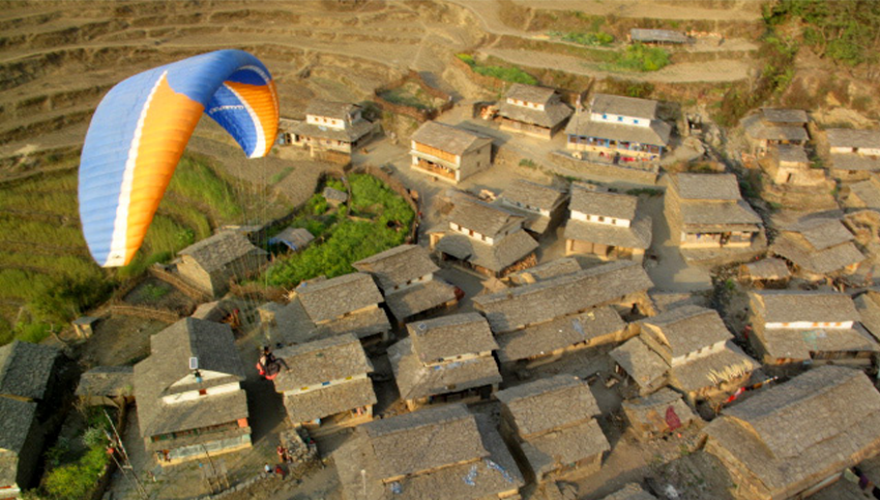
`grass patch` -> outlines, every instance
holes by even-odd
[[[45,453],[51,469],[45,476],[40,489],[49,499],[60,499],[90,498],[98,485],[98,481],[105,471],[112,458],[105,452],[109,442],[104,432],[110,430],[109,424],[99,408],[91,408],[88,415],[87,426],[79,439],[81,443],[68,443],[62,441]],[[73,450],[75,444],[78,449]]]
[[[302,252],[276,261],[261,279],[275,286],[293,287],[303,281],[322,275],[331,278],[354,272],[351,263],[404,243],[414,219],[414,213],[404,200],[376,178],[366,174],[356,174],[349,177],[352,194],[351,204],[352,218],[346,217],[345,207],[341,207],[339,214],[332,216],[316,215],[308,211],[307,206],[292,225],[306,228],[322,242],[314,244]]]
[[[505,81],[530,85],[538,85],[538,80],[518,67],[486,66],[480,65],[470,54],[457,54],[457,57],[470,66],[474,72],[481,75],[492,77]]]
[[[670,64],[669,53],[665,50],[658,47],[651,47],[638,43],[634,43],[626,47],[624,51],[618,54],[614,63],[612,64],[613,68],[631,71],[646,72],[657,71]]]
[[[269,184],[273,185],[277,184],[286,178],[289,174],[293,172],[294,168],[288,166],[281,171],[277,173],[270,177]]]
[[[549,31],[547,35],[564,41],[586,46],[601,46],[606,47],[611,45],[614,41],[614,36],[604,31],[580,32],[569,32]]]

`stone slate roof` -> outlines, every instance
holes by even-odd
[[[858,199],[863,204],[865,208],[876,211],[880,211],[880,187],[875,179],[870,179],[865,181],[854,183],[850,185],[851,195]]]
[[[571,211],[575,211],[590,215],[609,217],[619,219],[633,220],[636,215],[638,201],[637,197],[628,195],[606,192],[591,191],[584,189],[574,189],[569,207]]]
[[[345,128],[341,129],[308,123],[306,121],[296,122],[287,127],[289,132],[302,136],[346,142],[354,142],[370,132],[374,128],[374,124],[366,120],[360,119],[345,125]]]
[[[542,475],[587,458],[609,451],[611,447],[597,421],[590,419],[582,423],[526,439],[521,445],[522,450],[532,469],[537,474]]]
[[[343,317],[323,324],[317,327],[317,337],[321,338],[350,333],[361,339],[389,331],[391,328],[388,318],[383,308],[377,307],[364,312]]]
[[[590,112],[578,111],[565,128],[565,134],[586,137],[595,137],[601,139],[607,139],[666,147],[669,143],[669,136],[672,132],[672,125],[660,120],[652,120],[649,127],[641,127],[619,123],[610,123],[591,120]],[[626,154],[622,150],[620,154]]]
[[[590,109],[592,113],[601,114],[605,113],[646,119],[652,119],[656,118],[656,112],[658,105],[657,101],[645,99],[598,93],[593,96],[590,105]]]
[[[638,322],[644,335],[645,330],[658,332],[668,342],[673,358],[681,356],[732,338],[733,336],[728,330],[717,311],[693,305],[685,305]]]
[[[331,200],[345,203],[348,199],[348,193],[344,191],[338,190],[328,186],[323,189],[322,194],[327,200]]]
[[[0,396],[7,395],[35,400],[41,400],[45,395],[60,351],[54,347],[13,340],[12,342],[0,348]]]
[[[816,250],[823,250],[833,246],[854,240],[854,236],[843,224],[839,219],[823,218],[815,218],[806,220],[784,229],[783,231],[800,233],[809,244]]]
[[[870,290],[869,292],[858,296],[853,301],[860,316],[860,324],[869,333],[873,336],[875,341],[880,341],[880,301],[880,297],[875,290]]]
[[[432,279],[431,281],[421,283],[386,296],[386,303],[392,314],[397,320],[402,322],[415,315],[456,300],[455,287],[438,279]]]
[[[612,494],[602,498],[601,500],[657,500],[657,498],[649,493],[644,491],[641,486],[635,483],[628,483],[621,489]]]
[[[489,356],[431,366],[426,366],[412,350],[412,339],[406,338],[388,348],[388,355],[401,397],[406,400],[411,400],[500,383],[502,379],[494,358]]]
[[[533,267],[512,273],[506,276],[510,283],[514,285],[525,285],[549,279],[560,276],[574,273],[582,269],[577,260],[571,257],[565,257],[552,260]]]
[[[390,249],[353,263],[352,266],[356,269],[374,276],[382,289],[388,293],[394,286],[403,285],[408,281],[436,272],[439,268],[431,259],[427,249],[417,245],[405,244]]]
[[[802,233],[783,231],[776,239],[769,249],[771,253],[787,259],[796,265],[808,271],[819,274],[825,274],[839,271],[846,267],[864,261],[865,257],[851,241],[819,250],[814,248]]]
[[[182,249],[178,254],[189,256],[203,268],[208,273],[215,271],[248,254],[253,254],[255,263],[263,263],[268,252],[254,246],[244,235],[236,231],[223,231]]]
[[[514,491],[524,485],[524,480],[514,460],[494,425],[488,417],[478,414],[470,417],[475,420],[478,432],[476,443],[481,442],[486,454],[481,457],[479,452],[470,454],[478,456],[444,464],[429,471],[422,471],[393,483],[383,484],[385,456],[379,451],[396,454],[396,450],[381,446],[377,449],[362,426],[356,429],[353,437],[345,442],[333,455],[345,498],[349,500],[422,500],[437,498],[447,498],[459,500],[482,500],[496,497],[503,492]],[[438,439],[417,449],[423,452],[437,450],[444,455],[457,446],[459,440]],[[437,430],[427,425],[420,428],[420,432],[427,434],[435,433],[440,437],[446,436],[445,425],[441,422],[435,425],[441,429]],[[447,407],[422,410],[408,415],[423,414],[431,416],[438,411],[443,412]],[[405,435],[398,440],[401,446],[412,448]],[[463,438],[476,437],[469,431]],[[382,422],[404,417],[393,417]],[[452,408],[464,408],[460,404]],[[465,482],[462,478],[468,478],[470,482]],[[445,416],[441,413],[439,421]]]
[[[802,110],[792,109],[762,108],[762,115],[764,120],[771,123],[795,123],[804,124],[808,122],[808,117],[806,112]]]
[[[836,322],[859,321],[860,317],[851,299],[846,293],[782,290],[778,291],[749,291],[751,308],[766,322],[777,323],[808,322]]]
[[[305,283],[299,286],[296,291],[299,299],[310,318],[317,323],[342,317],[345,314],[373,305],[381,303],[383,298],[373,279],[370,275],[361,273],[353,273],[330,279],[311,283]]]
[[[520,84],[514,84],[506,97],[523,100],[527,102],[536,102],[545,104],[544,110],[535,109],[509,103],[505,100],[500,103],[498,115],[508,119],[537,125],[542,127],[553,128],[572,115],[573,109],[568,105],[558,99],[552,99],[552,89],[541,89]],[[537,89],[541,92],[547,90],[551,92],[549,97],[543,101],[534,101],[526,94],[533,94],[530,89]],[[516,89],[526,90],[521,91]]]
[[[671,177],[679,197],[684,200],[721,200],[734,201],[741,200],[738,182],[734,174],[703,174],[681,173]]]
[[[622,408],[628,419],[639,423],[657,428],[666,428],[665,416],[667,408],[672,407],[682,424],[686,426],[691,422],[699,420],[699,418],[683,400],[681,394],[667,388],[663,388],[652,394],[641,398],[623,400]]]
[[[880,347],[870,335],[859,329],[833,329],[816,328],[812,329],[764,329],[758,339],[770,358],[804,360],[811,358],[811,352],[880,352]]]
[[[770,151],[772,156],[779,162],[788,162],[804,164],[808,164],[809,160],[803,145],[793,145],[779,144],[772,147]]]
[[[243,390],[184,403],[169,405],[162,402],[161,398],[168,395],[242,381],[246,378],[244,368],[234,344],[234,337],[228,325],[189,318],[185,318],[151,337],[151,355],[134,366],[134,382],[141,433],[145,437],[166,433],[205,427],[246,418],[248,414],[245,394]],[[195,380],[189,367],[190,357],[198,357],[199,371],[220,374],[214,378],[206,378],[200,383]]]
[[[688,43],[689,37],[681,33],[672,30],[652,29],[644,29],[632,28],[630,31],[630,37],[632,41],[636,41],[648,43],[656,42],[679,43]]]
[[[495,397],[507,408],[520,437],[526,439],[588,420],[602,413],[588,385],[579,379],[570,375],[556,375],[556,376],[539,380],[496,392]]]
[[[747,355],[738,347],[728,340],[721,351],[703,357],[688,361],[684,364],[671,367],[669,374],[669,385],[685,392],[692,392],[708,387],[718,386],[721,381],[730,379],[729,373],[748,374],[760,367],[759,363]]]
[[[284,394],[284,405],[292,422],[300,423],[330,416],[357,408],[376,404],[377,400],[372,384],[371,378],[366,378],[329,386],[324,388],[300,394]]]
[[[497,355],[500,362],[505,363],[537,356],[620,331],[625,328],[626,324],[612,307],[600,307],[578,315],[568,316],[548,322],[507,333],[496,337],[499,347]]]
[[[487,204],[470,198],[461,197],[455,201],[455,205],[448,218],[450,222],[455,223],[465,228],[490,237],[495,237],[501,230],[518,221],[522,221],[523,217],[501,207]]]
[[[307,342],[314,339],[318,332],[314,324],[306,312],[298,298],[296,298],[287,304],[282,304],[271,302],[261,305],[258,309],[265,309],[273,312],[277,326],[269,328],[269,342],[274,343],[280,343],[284,345]]]
[[[354,104],[342,102],[334,102],[317,99],[308,102],[305,113],[308,115],[323,117],[344,120],[348,119],[349,116],[358,110],[360,106]]]
[[[492,142],[491,138],[460,128],[434,121],[427,121],[412,135],[412,140],[430,147],[438,149],[444,152],[460,156],[471,150],[477,149]]]
[[[556,207],[566,199],[566,193],[550,186],[535,183],[522,179],[518,179],[501,193],[500,197],[514,204],[518,202],[525,206],[529,206],[552,211]]]
[[[75,395],[82,397],[98,396],[113,397],[117,397],[125,395],[132,395],[134,386],[133,367],[129,366],[100,366],[91,369],[82,374],[76,390]]]
[[[481,352],[492,351],[498,348],[487,321],[476,312],[443,316],[438,318],[408,323],[407,330],[413,345],[413,349],[423,363],[431,363],[442,358],[452,358],[466,354],[476,354]]]
[[[485,314],[494,333],[508,332],[524,326],[554,319],[615,300],[626,295],[646,291],[654,285],[639,263],[627,261],[618,261],[605,264],[571,274],[489,295],[482,295],[474,298],[475,307]]]
[[[627,374],[642,387],[665,376],[669,368],[668,364],[655,352],[648,347],[638,336],[629,340],[613,350],[609,354],[613,360],[625,370]]]
[[[880,130],[859,130],[835,128],[826,130],[827,138],[830,147],[844,147],[880,149]]]
[[[763,221],[760,217],[745,201],[741,200],[735,203],[686,203],[681,206],[681,216],[683,224],[691,231],[697,231],[703,228],[710,229],[716,229],[720,226],[724,226],[731,230],[745,230],[758,231]]]
[[[742,264],[748,273],[748,277],[754,280],[759,279],[777,280],[790,278],[791,274],[787,266],[783,260],[776,258],[768,257],[758,261]]]
[[[880,170],[880,158],[848,153],[832,153],[830,156],[831,170],[858,171],[876,171]]]
[[[822,366],[808,371],[783,384],[767,388],[754,396],[727,408],[703,431],[759,481],[753,485],[775,495],[786,488],[813,479],[818,480],[857,463],[880,449],[880,396],[866,375],[854,369],[832,366]]]
[[[526,257],[538,248],[539,244],[524,231],[516,231],[493,245],[476,240],[462,234],[448,233],[438,242],[435,248],[438,251],[498,273]]]
[[[303,250],[310,242],[314,240],[314,236],[306,229],[302,228],[288,227],[270,239],[268,243],[282,243],[294,250]]]
[[[652,236],[652,217],[645,216],[636,219],[627,227],[570,219],[565,227],[564,238],[618,247],[636,249],[646,249],[650,247]]]
[[[27,402],[5,397],[0,397],[0,420],[4,423],[0,428],[0,449],[16,455],[20,454],[24,448],[29,430],[36,416],[37,403]],[[15,471],[13,470],[11,476],[12,481],[0,483],[6,485],[15,483]],[[5,476],[8,471],[4,471],[0,467],[0,476]]]
[[[790,141],[806,141],[810,139],[807,130],[801,125],[774,125],[763,120],[760,115],[755,114],[745,117],[742,121],[743,128],[748,136],[754,139],[759,140]]]
[[[279,393],[303,387],[373,372],[373,368],[359,340],[353,334],[344,334],[294,346],[285,347],[274,352],[276,357],[285,361],[290,368],[290,371],[282,371],[274,381],[275,388]]]

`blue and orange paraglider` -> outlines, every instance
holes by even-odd
[[[279,110],[275,87],[267,68],[255,57],[240,50],[223,50],[197,56],[143,72],[127,79],[112,88],[99,105],[93,117],[83,146],[79,175],[79,203],[84,235],[93,258],[104,267],[127,266],[138,250],[185,148],[203,112],[207,114],[230,133],[250,159],[265,156],[274,142],[277,133]]]

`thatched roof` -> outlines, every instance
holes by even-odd
[[[869,171],[871,172],[880,170],[880,158],[871,156],[865,156],[857,154],[847,153],[832,153],[830,156],[830,166],[831,170],[857,171]]]
[[[566,135],[596,138],[667,147],[672,128],[670,124],[659,120],[652,120],[648,128],[638,126],[598,121],[592,121],[590,112],[580,111],[575,113],[565,130]]]
[[[786,264],[783,260],[776,258],[769,257],[757,261],[744,264],[741,267],[746,275],[753,280],[780,280],[789,278],[791,274]]]
[[[756,114],[743,118],[742,124],[747,136],[757,140],[790,141],[806,141],[810,139],[807,130],[801,125],[775,125],[762,119],[760,115]]]
[[[776,239],[769,249],[772,254],[782,257],[807,271],[819,274],[825,274],[840,271],[847,267],[863,261],[865,257],[851,241],[826,248],[821,250],[815,249],[802,233],[784,231]]]
[[[0,452],[9,452],[15,455],[21,454],[25,446],[29,430],[36,416],[37,403],[27,402],[5,397],[0,397],[0,421],[4,422],[0,428]],[[6,485],[15,483],[15,472],[13,469],[11,477],[12,481],[0,483]],[[4,471],[0,467],[0,476],[5,476],[8,471]]]
[[[60,350],[54,347],[13,340],[12,342],[0,348],[0,396],[6,395],[34,400],[40,400],[45,396],[49,382],[53,378],[56,361],[60,355]]]
[[[880,130],[860,130],[835,128],[826,130],[827,139],[830,147],[880,149]]]
[[[512,273],[506,276],[510,283],[514,285],[525,285],[569,274],[572,274],[582,269],[579,263],[573,257],[564,257],[545,262],[537,266]]]
[[[411,136],[413,141],[451,154],[460,156],[472,150],[478,149],[492,142],[491,138],[460,128],[434,121],[427,121]]]
[[[254,265],[265,263],[267,252],[253,245],[246,236],[237,231],[223,231],[178,251],[179,255],[188,256],[198,263],[200,267],[209,273],[220,269],[242,257],[252,255]]]
[[[522,260],[538,248],[539,244],[529,235],[524,231],[516,231],[493,244],[485,243],[461,234],[447,233],[437,244],[435,248],[438,252],[444,253],[499,274],[508,267]]]
[[[564,201],[566,197],[566,193],[553,187],[535,183],[522,179],[517,179],[506,189],[501,193],[500,197],[514,205],[518,203],[524,207],[529,207],[547,210],[552,210]]]
[[[533,357],[568,347],[606,335],[621,331],[625,328],[626,324],[612,307],[600,307],[580,314],[561,318],[504,334],[496,337],[499,347],[497,354],[499,361],[504,363]]]
[[[630,37],[632,41],[635,41],[649,43],[659,42],[672,43],[688,43],[689,37],[682,33],[670,30],[654,29],[646,29],[632,28],[630,31]]]
[[[144,437],[210,426],[246,418],[248,413],[244,390],[173,404],[166,404],[161,400],[165,396],[243,381],[245,377],[244,367],[238,354],[231,329],[228,325],[189,318],[185,318],[151,337],[151,356],[134,366],[134,382],[141,433]],[[188,366],[191,357],[197,358],[199,370],[205,376],[200,383]]]
[[[665,417],[668,408],[671,408],[684,426],[700,419],[683,400],[681,394],[667,388],[663,388],[648,396],[634,399],[623,400],[622,408],[629,421],[650,427],[658,431],[668,429]]]
[[[491,420],[481,414],[473,415],[479,433],[475,442],[481,442],[487,454],[474,460],[465,459],[426,471],[421,471],[408,477],[387,484],[382,481],[384,472],[385,453],[396,454],[396,450],[385,447],[375,448],[369,435],[361,426],[333,455],[345,498],[349,500],[422,500],[434,498],[447,498],[459,500],[479,500],[496,497],[503,492],[515,491],[525,483],[513,458]],[[458,444],[458,439],[447,441],[442,440],[446,433],[442,428],[436,441],[423,443],[423,447],[414,448],[406,440],[407,435],[400,438],[401,446],[423,452],[437,450],[442,453]],[[419,410],[416,414],[431,414],[444,408]],[[424,426],[421,432],[428,435],[436,431],[428,426]],[[469,433],[462,438],[472,438],[473,434]]]
[[[515,223],[521,222],[524,218],[510,211],[495,205],[490,205],[470,198],[460,197],[455,201],[455,205],[448,218],[449,222],[457,224],[465,228],[493,238],[501,231]]]
[[[635,483],[628,483],[621,489],[612,494],[602,498],[601,500],[657,500],[657,498],[649,493],[644,491],[641,486]]]
[[[428,250],[418,245],[405,244],[390,249],[353,263],[352,266],[356,269],[374,276],[383,290],[387,293],[395,286],[404,285],[408,282],[436,272],[440,268],[431,260]]]
[[[711,454],[716,446],[725,451],[720,457],[727,467],[742,467],[757,481],[749,485],[769,496],[787,497],[880,451],[880,396],[869,379],[862,372],[843,367],[821,366],[798,376],[786,383],[763,390],[758,394],[728,408],[704,430],[710,441],[706,447]],[[735,462],[727,460],[728,453]]]
[[[636,219],[627,227],[569,219],[565,227],[564,238],[611,246],[632,249],[646,249],[650,247],[652,236],[652,219],[648,215]]]
[[[519,287],[493,294],[474,297],[475,307],[486,315],[492,329],[496,334],[515,330],[524,326],[535,324],[565,316],[616,300],[627,295],[646,291],[654,285],[639,263],[628,261],[617,261],[533,284]]]
[[[734,174],[708,174],[680,173],[671,175],[671,186],[675,188],[678,195],[682,200],[719,200],[734,201],[741,200],[738,182]]]
[[[733,336],[726,327],[717,311],[693,305],[686,305],[637,322],[645,334],[651,332],[663,339],[670,349],[673,358],[686,355],[690,353],[729,339]]]
[[[807,114],[804,110],[773,108],[762,108],[761,112],[763,120],[772,123],[781,123],[804,124],[808,123],[808,118]]]
[[[611,449],[606,437],[596,420],[591,419],[579,424],[563,428],[525,439],[521,444],[521,448],[533,471],[539,476],[605,452]]]
[[[592,191],[584,189],[573,189],[569,208],[573,212],[580,212],[587,215],[601,216],[618,219],[631,220],[635,218],[638,201],[638,197],[630,195],[606,192]]]
[[[282,371],[274,381],[275,388],[279,393],[308,386],[373,372],[373,368],[360,342],[354,335],[345,334],[276,350],[274,353],[277,358],[283,359],[290,368],[290,371]]]
[[[652,350],[639,338],[635,337],[616,348],[609,353],[611,357],[640,386],[645,386],[665,377],[670,366],[656,353]]]
[[[486,356],[435,365],[426,365],[413,350],[412,339],[406,338],[388,348],[388,355],[401,397],[406,400],[411,400],[500,383],[502,379],[494,358],[490,356]]]
[[[476,312],[447,315],[433,319],[407,323],[407,330],[415,351],[421,361],[425,363],[431,363],[437,360],[451,358],[467,354],[476,354],[497,349],[497,345],[493,337],[487,321]]]
[[[328,386],[329,387],[298,394],[284,394],[284,405],[291,421],[296,423],[307,422],[349,411],[355,408],[372,405],[377,402],[371,379],[365,378]]]
[[[297,288],[298,297],[309,316],[315,323],[339,318],[348,313],[383,302],[383,298],[371,275],[360,273],[352,273],[347,275],[313,283],[304,283]]]
[[[395,318],[399,321],[405,321],[407,318],[450,302],[456,300],[455,287],[438,279],[433,279],[425,283],[421,283],[393,293],[386,296],[386,304]]]
[[[611,114],[638,118],[651,119],[655,118],[658,105],[657,101],[645,99],[616,95],[597,93],[592,98],[590,105],[590,109],[592,113],[601,114]]]
[[[519,84],[514,84],[508,91],[504,99],[499,106],[499,115],[508,119],[533,124],[544,127],[553,128],[566,119],[573,113],[573,108],[560,101],[554,90],[550,89]],[[543,110],[507,103],[507,98],[545,105]]]
[[[128,396],[133,394],[134,380],[133,371],[133,367],[129,366],[100,366],[91,369],[81,375],[78,385],[75,392],[76,396],[85,397],[97,396],[110,397]]]
[[[691,360],[681,365],[672,366],[669,372],[669,385],[684,392],[693,392],[704,388],[717,386],[726,381],[738,378],[743,375],[747,375],[761,366],[759,363],[747,355],[737,346],[728,340],[721,351]]]
[[[318,99],[313,99],[307,105],[305,113],[309,115],[337,119],[345,121],[361,107],[351,103],[326,101]]]
[[[496,392],[495,396],[507,410],[520,437],[526,439],[589,420],[593,417],[602,414],[588,385],[579,379],[570,375],[557,375]]]
[[[845,294],[833,292],[782,290],[778,291],[749,291],[751,310],[765,322],[776,323],[810,322],[823,323],[831,323],[853,321],[859,321],[860,318],[851,298]]]

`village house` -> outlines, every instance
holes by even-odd
[[[286,304],[275,302],[270,302],[260,305],[257,310],[260,318],[260,324],[267,337],[268,342],[272,345],[293,345],[312,341],[320,338],[319,331],[296,296],[295,296]]]
[[[539,245],[523,228],[525,218],[507,210],[462,195],[456,199],[454,208],[448,217],[449,231],[430,233],[431,246],[444,259],[486,275],[496,277],[502,277],[512,272],[533,266],[537,262],[534,253]]]
[[[159,464],[165,466],[202,458],[208,453],[214,456],[251,447],[251,428],[248,421],[248,408],[246,395],[240,383],[245,380],[245,371],[234,342],[232,330],[228,325],[190,318],[184,318],[151,337],[151,352],[149,357],[134,366],[134,386],[139,426],[148,453],[154,454]]]
[[[513,184],[503,191],[499,197],[502,206],[525,217],[524,228],[535,237],[539,239],[546,234],[553,234],[555,229],[559,224],[564,216],[565,210],[565,203],[569,197],[565,192],[552,187],[535,183],[518,178]]]
[[[519,499],[518,490],[526,483],[503,440],[488,416],[470,413],[464,404],[456,404],[433,408],[374,421],[358,427],[352,435],[333,454],[344,500],[378,500],[438,498],[464,500]]]
[[[667,123],[657,118],[658,101],[604,94],[594,94],[588,110],[578,109],[566,128],[567,149],[575,151],[591,152],[610,159],[618,158],[620,164],[648,161],[658,162],[668,147],[672,127]]]
[[[574,257],[565,257],[551,260],[536,266],[512,273],[506,276],[503,280],[509,285],[516,286],[527,285],[561,276],[575,273],[582,270],[580,265]]]
[[[246,236],[236,230],[223,231],[189,246],[178,252],[179,258],[176,264],[176,271],[186,281],[212,297],[220,297],[227,292],[232,281],[245,278],[257,272],[267,261],[267,252],[253,245]]]
[[[672,241],[679,246],[684,258],[690,260],[700,260],[704,257],[712,258],[720,248],[733,255],[740,251],[759,250],[766,244],[761,218],[741,196],[736,178],[733,174],[682,174],[671,174],[665,198],[664,213],[668,221]]]
[[[803,146],[810,139],[806,126],[808,119],[806,112],[802,110],[763,108],[758,112],[745,117],[742,122],[747,140],[751,147],[754,154],[762,157],[773,145],[788,145]]]
[[[621,489],[610,495],[604,497],[599,500],[657,500],[657,497],[643,490],[639,484],[635,483],[628,483]]]
[[[803,146],[785,145],[777,145],[771,147],[768,154],[759,162],[773,183],[779,185],[802,186],[820,186],[826,184],[826,175],[824,170],[820,168],[811,168],[809,160]]]
[[[280,120],[281,137],[284,143],[310,148],[331,150],[350,154],[368,142],[374,133],[375,125],[363,118],[361,107],[355,104],[317,100],[313,100],[307,106],[305,113],[306,117],[305,121],[296,121],[284,119]]]
[[[498,387],[502,379],[492,352],[498,347],[486,320],[476,312],[443,316],[435,319],[414,322],[407,324],[408,337],[389,347],[388,355],[401,397],[411,411],[423,405],[456,401],[468,402],[488,398]]]
[[[880,171],[880,130],[827,129],[826,134],[829,146],[830,164],[829,170],[832,177],[845,181],[867,180],[871,172]]]
[[[638,335],[609,353],[616,363],[618,373],[630,376],[635,383],[640,396],[648,395],[666,384],[685,395],[689,404],[695,405],[697,401],[731,393],[746,383],[759,364],[731,342],[732,336],[715,310],[693,305],[685,305],[637,322]]]
[[[563,127],[573,111],[570,106],[561,101],[560,96],[553,89],[514,83],[509,89],[499,107],[500,129],[513,132],[517,132],[543,139],[549,139]]]
[[[544,280],[488,295],[474,297],[474,307],[486,316],[499,346],[497,356],[502,365],[523,361],[534,365],[554,361],[570,351],[612,342],[620,342],[626,338],[626,325],[619,315],[632,313],[655,314],[647,292],[654,285],[641,265],[627,261],[619,261]]]
[[[290,370],[282,370],[274,380],[275,391],[283,394],[285,407],[289,418],[295,428],[304,427],[314,436],[356,425],[372,420],[372,408],[377,401],[369,375],[374,369],[357,337],[350,333],[275,350],[274,355],[285,362]]]
[[[572,375],[558,375],[497,392],[495,396],[501,403],[501,433],[509,445],[528,480],[538,483],[569,477],[584,476],[598,472],[601,466],[603,454],[612,448],[595,419],[601,412],[588,385]]]
[[[682,399],[681,394],[667,388],[663,388],[648,396],[626,400],[622,402],[622,410],[632,433],[639,441],[647,441],[668,435],[701,420]]]
[[[492,161],[492,138],[463,129],[437,122],[431,121],[425,123],[412,135],[410,154],[412,158],[411,166],[413,170],[430,175],[435,178],[456,184],[479,172],[490,168]]]
[[[325,199],[330,207],[337,208],[348,201],[348,192],[340,190],[327,186],[322,190],[322,195]]]
[[[390,340],[391,326],[385,312],[379,305],[384,300],[371,275],[360,273],[352,273],[330,279],[326,279],[303,283],[296,290],[296,298],[317,329],[317,335],[321,337],[352,333],[363,342],[372,342],[378,340],[385,342]]]
[[[873,173],[869,175],[867,180],[852,183],[849,187],[849,194],[846,199],[846,204],[847,208],[864,209],[880,212],[880,177]]]
[[[826,363],[870,366],[873,357],[880,349],[874,340],[858,323],[861,317],[849,295],[833,292],[785,291],[749,292],[749,320],[752,327],[750,341],[756,352],[760,354],[765,365],[812,364],[822,364]]]
[[[669,44],[678,45],[691,43],[691,38],[684,34],[676,31],[659,29],[649,29],[631,28],[629,35],[629,41],[655,45],[658,44]]]
[[[650,246],[652,238],[652,220],[650,216],[637,216],[638,197],[575,187],[572,191],[572,198],[570,204],[570,217],[566,225],[564,234],[566,255],[585,253],[595,255],[604,260],[625,259],[641,262],[645,252]]]
[[[863,293],[856,296],[853,300],[860,317],[860,324],[868,333],[872,335],[875,341],[880,342],[880,288],[873,287],[868,289]],[[878,359],[878,366],[880,366],[880,359]]]
[[[738,278],[745,283],[749,284],[757,288],[772,287],[784,287],[789,281],[791,277],[790,271],[785,261],[778,258],[768,257],[757,261],[746,263],[741,265],[738,271]]]
[[[787,261],[802,277],[813,280],[823,280],[826,275],[843,274],[852,274],[866,257],[858,250],[854,243],[854,236],[839,219],[827,218],[815,218],[800,221],[794,224],[781,228],[777,237],[769,249],[770,253]]]
[[[307,229],[303,228],[288,227],[268,240],[270,245],[285,245],[291,252],[299,252],[303,250],[314,240],[314,236]]]
[[[769,500],[807,497],[839,479],[845,469],[880,453],[880,395],[866,375],[846,367],[825,366],[804,373],[781,385],[772,386],[745,400],[729,407],[704,429],[706,451],[719,459],[730,476],[730,483],[737,485],[732,495],[741,500]]]
[[[61,386],[58,376],[58,368],[60,361],[60,352],[57,348],[15,340],[0,348],[0,423],[0,498],[18,498],[23,489],[30,487],[42,455],[45,431],[43,424],[55,410]]]
[[[455,305],[458,301],[456,287],[433,276],[440,269],[431,259],[428,250],[417,245],[404,244],[382,252],[352,264],[355,269],[373,276],[385,296],[385,302],[397,322],[401,324],[417,316]]]
[[[98,366],[87,371],[81,375],[75,394],[84,405],[91,406],[107,406],[122,408],[134,402],[134,393],[133,366]]]

